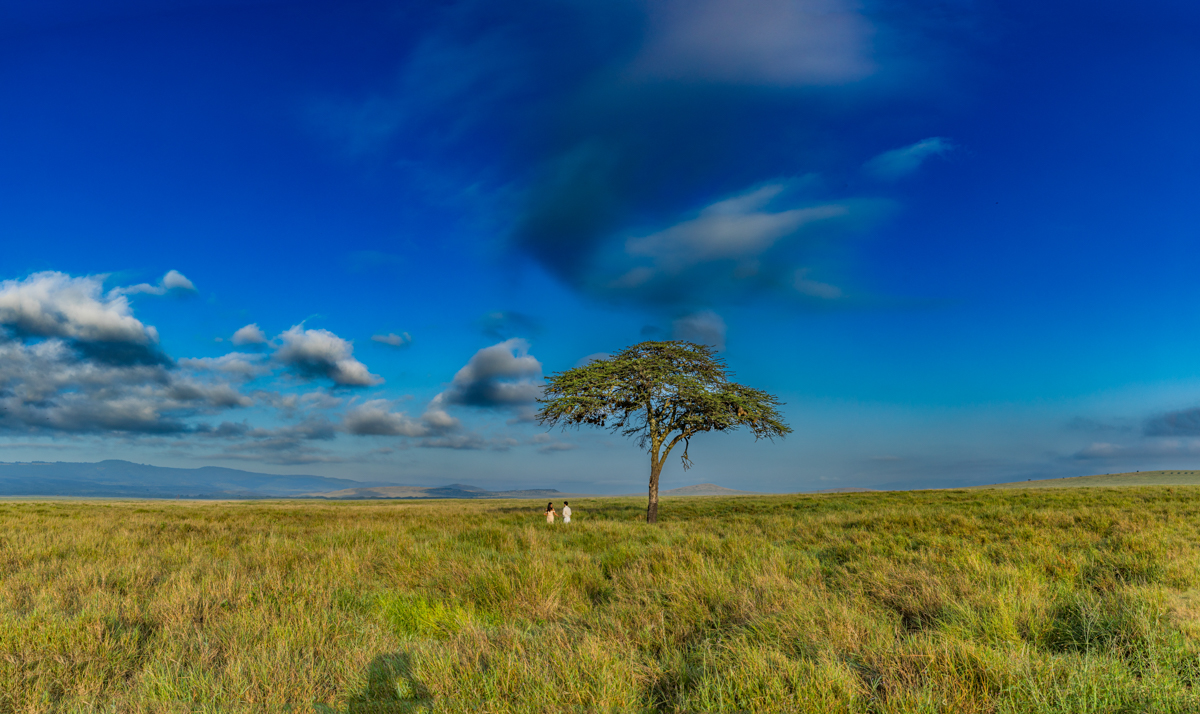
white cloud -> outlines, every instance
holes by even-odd
[[[540,391],[541,363],[527,353],[528,344],[516,338],[478,351],[420,417],[410,416],[388,399],[373,399],[356,405],[352,399],[340,418],[331,416],[347,402],[325,388],[299,395],[271,390],[240,391],[245,382],[287,369],[306,377],[326,376],[337,385],[368,386],[382,381],[353,356],[353,344],[326,330],[307,330],[299,324],[276,337],[274,354],[234,352],[216,357],[186,358],[174,363],[165,354],[156,360],[115,360],[103,351],[122,340],[150,354],[157,334],[134,317],[125,292],[102,290],[102,277],[75,278],[61,273],[40,273],[23,280],[0,282],[0,329],[0,362],[0,436],[17,435],[60,437],[65,434],[116,436],[187,449],[204,440],[221,440],[226,446],[211,457],[284,463],[334,462],[344,458],[313,444],[334,439],[338,433],[409,437],[421,448],[506,449],[516,443],[509,437],[487,438],[462,429],[461,422],[445,410],[451,404],[509,407],[523,419]],[[246,422],[223,421],[217,427],[203,418],[251,406],[271,411],[271,417],[300,422],[276,428],[260,428]],[[260,343],[266,338],[253,323],[238,331],[236,342]]]
[[[660,79],[725,82],[739,84],[792,86],[845,84],[869,76],[876,69],[870,55],[873,29],[851,0],[661,0],[650,5],[650,27],[644,49],[633,65],[634,73]]]
[[[436,429],[401,412],[391,412],[392,403],[384,398],[365,402],[347,411],[343,421],[343,426],[347,432],[357,435],[377,435],[419,437],[430,436]]]
[[[179,366],[192,370],[217,372],[248,379],[265,374],[270,371],[266,364],[267,356],[262,354],[258,354],[234,352],[213,358],[184,358],[179,360]]]
[[[916,171],[928,157],[945,155],[954,148],[950,141],[941,137],[930,137],[908,146],[884,152],[868,161],[864,166],[867,173],[878,179],[890,181],[899,179]]]
[[[213,437],[230,439],[235,441],[224,448],[217,458],[253,461],[260,461],[284,464],[335,463],[345,460],[313,444],[333,440],[337,433],[336,425],[321,417],[309,417],[298,423],[274,429],[252,428],[245,424],[224,423],[207,433]]]
[[[7,280],[0,282],[0,325],[24,334],[40,337],[57,337],[83,342],[126,343],[147,346],[157,342],[157,332],[134,317],[127,299],[122,294],[102,294],[102,276],[72,277],[64,273],[47,271],[33,274],[23,280]]]
[[[432,438],[423,439],[419,444],[424,448],[442,448],[456,450],[481,450],[487,448],[490,444],[481,436],[474,433],[461,433]],[[507,443],[500,443],[500,450],[505,450]],[[492,443],[494,449],[498,444]]]
[[[805,268],[797,270],[794,276],[794,286],[797,291],[803,294],[823,299],[831,300],[840,298],[843,294],[841,289],[833,285],[812,280],[807,278],[810,269]]]
[[[850,211],[845,205],[831,204],[773,212],[766,210],[767,205],[788,187],[785,183],[778,183],[758,188],[708,206],[696,218],[684,221],[652,235],[626,241],[627,254],[652,258],[659,269],[674,273],[703,262],[718,260],[751,261],[785,237],[794,233],[807,224],[847,215]],[[626,287],[636,287],[650,278],[651,274],[643,267],[634,269],[618,280]]]
[[[532,424],[537,422],[537,411],[534,407],[532,403],[528,405],[515,407],[514,414],[511,418],[507,419],[505,423],[510,426],[521,424]]]
[[[672,339],[683,340],[712,346],[718,351],[724,351],[726,338],[726,325],[722,317],[713,311],[703,311],[684,316],[674,321]]]
[[[163,392],[172,399],[181,402],[203,402],[215,407],[227,408],[238,407],[248,407],[254,404],[253,399],[241,393],[235,388],[227,383],[207,383],[185,380],[176,380]]]
[[[513,338],[480,350],[456,374],[449,389],[436,397],[445,403],[487,407],[502,406],[517,406],[531,403],[540,396],[542,387],[540,380],[542,365],[536,358],[528,354],[529,344],[525,339]]]
[[[194,284],[179,272],[173,269],[168,271],[161,280],[160,284],[168,290],[175,289],[190,291],[196,291]]]
[[[299,400],[307,409],[333,409],[341,406],[345,400],[343,398],[337,397],[322,389],[319,389],[314,391],[303,394],[299,396]]]
[[[130,363],[117,364],[85,358],[61,339],[51,338],[28,344],[17,341],[0,342],[0,431],[39,433],[97,433],[114,432],[131,434],[182,433],[190,429],[183,419],[251,405],[253,400],[222,379],[208,380],[170,370],[159,364]]]
[[[232,335],[231,342],[236,345],[266,344],[267,340],[266,336],[257,323],[251,323],[239,329]]]
[[[398,334],[393,333],[372,335],[371,340],[377,342],[395,347],[401,347],[408,346],[412,341],[411,335],[406,332]]]
[[[102,290],[102,277],[75,278],[61,273],[41,273],[22,280],[0,282],[0,328],[0,369],[0,434],[60,437],[65,434],[116,435],[185,449],[196,444],[196,438],[224,441],[227,445],[212,457],[294,464],[338,461],[344,458],[313,444],[334,439],[339,434],[403,436],[418,439],[418,447],[455,449],[508,448],[512,439],[488,439],[461,429],[460,421],[446,412],[446,397],[438,395],[419,419],[408,415],[383,398],[350,405],[337,423],[329,414],[347,402],[324,388],[300,394],[267,390],[242,393],[240,385],[284,367],[308,377],[325,376],[338,385],[366,386],[383,381],[353,357],[353,344],[326,330],[307,330],[298,324],[277,337],[274,355],[236,351],[218,357],[148,360],[112,360],[104,351],[121,339],[149,353],[157,334],[134,317],[125,292]],[[480,393],[525,406],[511,394],[529,374],[540,373],[540,363],[525,354],[525,344],[510,340],[507,354],[482,349],[456,377],[453,394],[468,401]],[[202,418],[254,406],[275,411],[271,417],[301,421],[288,426],[261,428],[245,422],[224,421],[215,427]],[[238,331],[236,342],[262,343],[266,338],[253,323]]]
[[[171,369],[172,361],[157,349],[157,332],[134,317],[126,295],[120,291],[102,291],[103,276],[74,277],[59,272],[42,272],[21,280],[0,281],[0,328],[0,367],[0,431],[51,434],[59,433],[180,434],[193,430],[189,419],[253,405],[255,399],[240,392],[230,375],[245,377],[255,371],[252,356],[237,354],[202,360],[185,360],[181,370]],[[187,278],[167,274],[163,283],[178,289]]]
[[[117,287],[110,291],[110,295],[124,295],[140,293],[158,295],[163,295],[172,290],[177,290],[187,292],[195,292],[196,288],[192,282],[177,270],[171,269],[162,277],[157,285],[153,285],[145,283],[124,287]]]
[[[307,378],[327,377],[340,386],[370,386],[382,383],[382,378],[369,372],[366,366],[352,356],[353,350],[352,343],[327,330],[305,330],[301,323],[278,335],[283,344],[274,352],[277,360]]]
[[[431,400],[422,416],[422,420],[437,429],[443,431],[451,431],[461,427],[461,422],[446,411],[446,401],[443,393],[440,393]]]
[[[527,441],[531,444],[539,446],[538,451],[541,453],[550,453],[573,450],[579,448],[577,444],[563,441],[548,433],[541,433],[533,436]]]

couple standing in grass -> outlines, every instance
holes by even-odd
[[[548,524],[553,524],[557,513],[553,506],[553,502],[548,502],[545,512],[546,520]],[[567,501],[564,501],[563,505],[562,514],[563,523],[570,523],[571,517],[571,510]]]

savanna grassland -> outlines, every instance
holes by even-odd
[[[0,712],[315,711],[359,712],[756,711],[845,712],[1200,712],[1200,488],[1163,488],[957,491],[667,500],[654,527],[641,523],[645,504],[631,499],[580,500],[570,527],[545,525],[538,502],[0,502]]]

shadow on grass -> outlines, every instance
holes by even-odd
[[[350,700],[344,713],[323,705],[315,705],[314,710],[320,714],[406,714],[426,711],[432,699],[429,691],[412,676],[411,656],[404,652],[378,655],[367,667],[367,685],[363,691]]]

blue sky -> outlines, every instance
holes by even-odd
[[[664,486],[708,481],[763,492],[878,485],[923,486],[1195,466],[1200,452],[1200,258],[1199,11],[1190,3],[767,0],[471,2],[312,2],[64,0],[0,6],[0,461],[125,459],[173,466],[213,465],[411,483],[622,492],[643,489],[648,465],[636,446],[601,432],[546,432],[528,419],[542,376],[644,339],[686,338],[716,345],[742,381],[780,395],[795,433],[782,442],[756,444],[748,434],[697,438],[692,472],[669,467]]]

